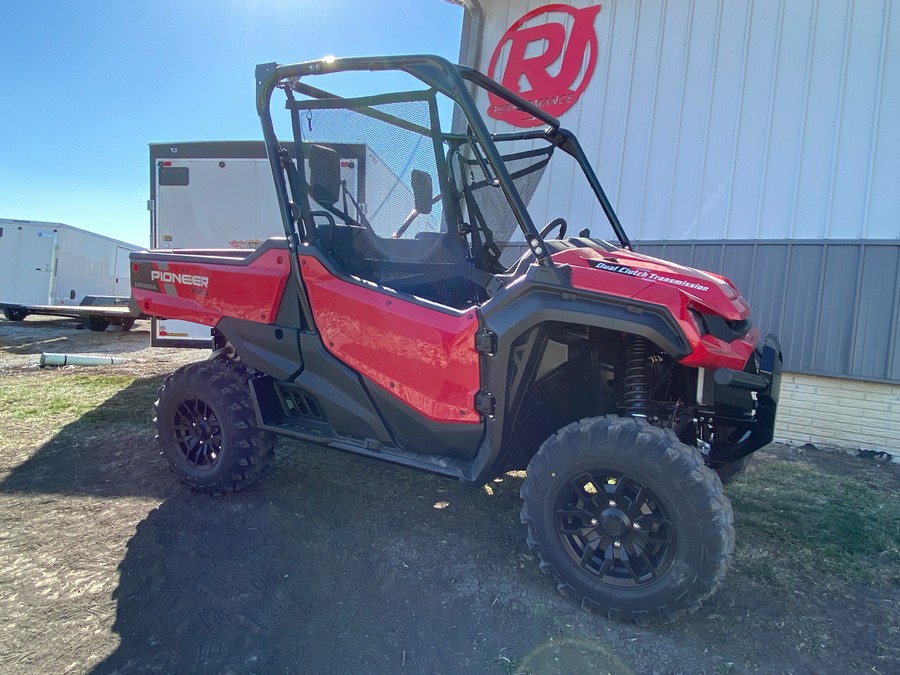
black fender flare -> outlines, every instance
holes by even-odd
[[[477,480],[490,475],[503,455],[509,436],[510,420],[504,419],[508,404],[507,386],[512,348],[520,337],[540,324],[563,323],[604,329],[643,336],[678,361],[692,353],[688,340],[675,318],[667,308],[650,303],[572,288],[567,279],[567,270],[563,267],[544,271],[532,265],[525,278],[506,287],[481,308],[482,329],[495,334],[496,342],[491,354],[482,356],[482,384],[485,391],[494,397],[497,416],[487,419],[490,449],[483,447],[472,470]]]

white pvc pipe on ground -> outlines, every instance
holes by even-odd
[[[125,358],[117,357],[86,354],[65,354],[43,353],[40,358],[39,364],[41,367],[50,366],[81,365],[85,366],[102,365],[111,365],[122,364],[126,362]]]

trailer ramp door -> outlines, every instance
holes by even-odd
[[[57,233],[51,229],[38,230],[27,227],[20,231],[18,254],[16,261],[15,290],[13,294],[16,303],[24,305],[44,305],[51,304],[51,293],[55,270],[54,262]]]

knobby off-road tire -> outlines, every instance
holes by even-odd
[[[643,623],[672,620],[679,612],[695,610],[723,582],[734,547],[733,511],[716,474],[705,466],[700,452],[679,442],[671,431],[650,426],[646,421],[609,416],[586,419],[568,426],[546,440],[531,461],[520,493],[524,501],[521,518],[528,527],[528,545],[539,555],[542,570],[556,578],[560,591],[577,599],[585,609],[593,609],[608,616]]]
[[[158,391],[158,398],[154,405],[154,420],[157,430],[157,438],[172,468],[182,481],[195,491],[210,494],[219,494],[240,490],[254,482],[274,456],[275,437],[271,433],[258,430],[246,378],[241,372],[222,361],[188,364],[168,376]]]

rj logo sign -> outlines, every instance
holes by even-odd
[[[600,4],[579,9],[563,4],[550,4],[532,10],[513,23],[503,35],[491,57],[488,74],[493,78],[554,116],[558,116],[570,109],[585,90],[593,74],[597,58],[598,44],[594,21],[601,9]],[[521,127],[540,126],[540,121],[489,93],[488,116]],[[505,56],[505,67],[501,65]]]

